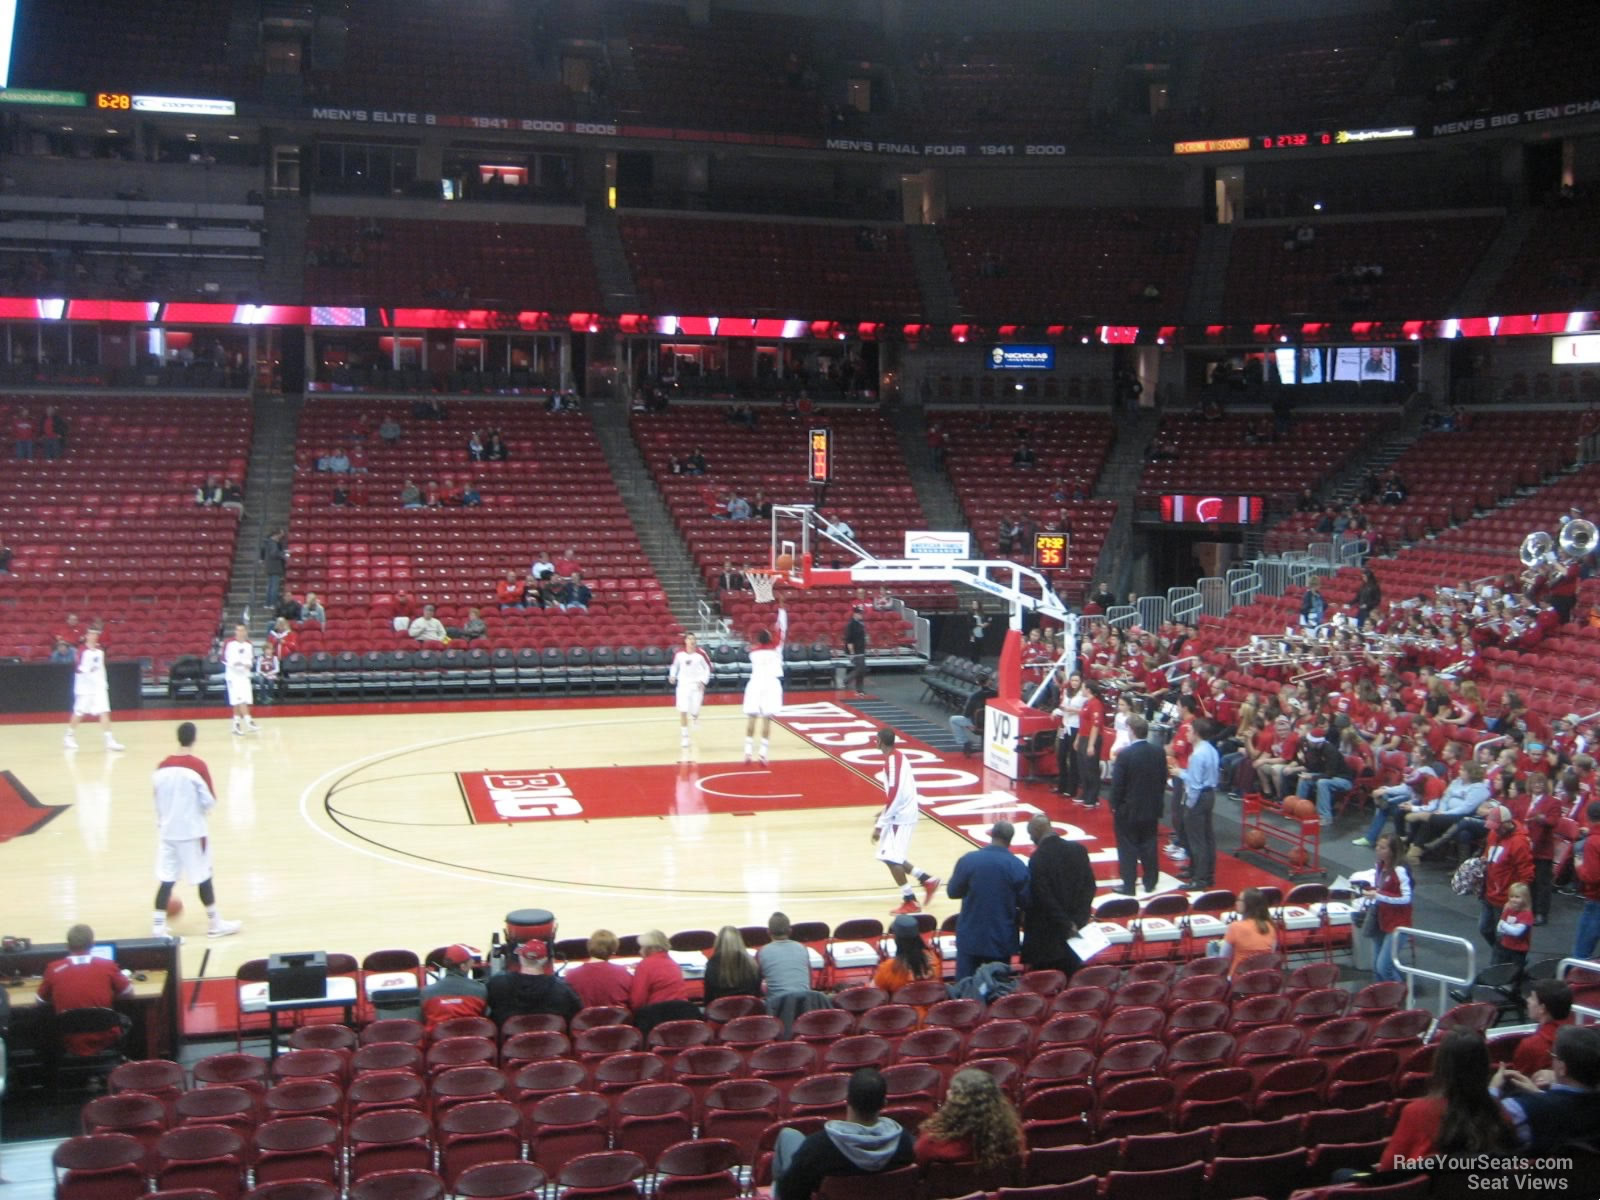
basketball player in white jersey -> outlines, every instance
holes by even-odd
[[[159,938],[168,937],[167,906],[176,882],[183,877],[196,884],[208,917],[208,937],[219,938],[239,933],[243,923],[221,918],[214,891],[212,856],[208,835],[208,815],[217,803],[206,763],[192,752],[197,732],[193,722],[184,722],[176,730],[180,753],[165,758],[153,774],[153,797],[158,828],[157,891],[154,903],[152,935]]]
[[[890,728],[878,730],[877,744],[883,756],[881,777],[887,801],[874,826],[872,838],[877,847],[877,858],[885,863],[901,892],[902,903],[892,914],[912,914],[920,911],[910,880],[914,878],[924,889],[924,903],[930,903],[942,881],[914,867],[908,858],[909,845],[914,827],[920,816],[919,798],[912,764],[905,752],[894,750],[895,734]]]
[[[69,719],[69,727],[64,737],[64,744],[69,749],[79,748],[75,733],[77,726],[85,716],[97,718],[102,728],[106,750],[122,751],[125,747],[116,740],[111,730],[108,680],[104,650],[99,647],[99,630],[91,627],[85,634],[85,644],[78,652],[74,683],[73,711]]]
[[[247,625],[236,625],[234,638],[225,644],[223,652],[224,675],[228,702],[233,710],[232,732],[236,735],[257,732],[259,728],[252,718],[253,690],[252,682],[255,664],[255,649],[250,640]]]
[[[693,632],[684,635],[682,648],[675,654],[669,672],[669,682],[676,685],[675,703],[680,719],[680,744],[686,751],[689,745],[691,729],[696,727],[705,692],[711,678],[712,670],[710,660],[698,646],[697,639]]]
[[[754,738],[759,719],[760,727],[759,759],[762,765],[768,765],[769,757],[771,720],[783,707],[783,649],[788,625],[787,610],[781,607],[777,611],[777,635],[766,629],[760,630],[750,651],[751,675],[744,693],[743,710],[747,718],[744,757],[746,763],[751,762],[755,751]]]

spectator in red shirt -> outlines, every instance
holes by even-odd
[[[35,430],[35,425],[27,410],[19,408],[13,420],[13,436],[15,444],[15,457],[20,460],[29,460],[33,458]]]
[[[634,1017],[634,1024],[647,1034],[656,1024],[672,1019],[697,1019],[698,1011],[688,1000],[688,993],[681,967],[670,957],[667,936],[659,930],[651,930],[640,936],[639,944],[642,958],[634,972],[629,998]]]
[[[1590,827],[1575,867],[1575,877],[1585,904],[1580,913],[1572,956],[1581,959],[1591,959],[1600,945],[1600,836],[1596,835],[1595,827],[1600,826],[1600,800],[1592,800],[1584,811]]]
[[[579,568],[576,547],[569,547],[565,554],[556,558],[553,565],[557,576],[563,579],[569,578],[578,572]]]
[[[633,977],[626,969],[609,961],[620,945],[617,936],[609,929],[598,929],[590,935],[587,945],[589,961],[565,971],[561,977],[577,994],[585,1007],[602,1006],[628,1008]]]
[[[1378,1171],[1402,1170],[1402,1162],[1440,1154],[1474,1156],[1511,1148],[1513,1133],[1488,1085],[1491,1072],[1486,1042],[1480,1033],[1456,1029],[1447,1035],[1437,1049],[1427,1094],[1407,1103],[1376,1164]]]
[[[68,956],[46,965],[38,992],[38,1002],[50,1005],[57,1014],[84,1008],[112,1008],[118,998],[128,995],[132,990],[132,981],[111,960],[92,956],[90,952],[95,940],[92,928],[86,924],[76,924],[67,933]],[[115,1044],[121,1037],[121,1030],[66,1035],[64,1043],[69,1053],[80,1056],[92,1055]]]
[[[1075,746],[1079,787],[1078,802],[1088,809],[1097,808],[1100,785],[1100,748],[1104,733],[1105,709],[1102,701],[1092,689],[1088,689],[1089,695],[1079,713],[1079,722]]]
[[[1548,776],[1540,771],[1535,771],[1526,778],[1528,797],[1524,820],[1534,865],[1534,878],[1532,888],[1532,908],[1534,923],[1541,926],[1547,923],[1553,890],[1553,873],[1556,850],[1556,827],[1561,817],[1560,800],[1550,788]]]
[[[1486,815],[1489,832],[1483,855],[1486,864],[1485,885],[1481,901],[1480,934],[1492,950],[1498,946],[1500,916],[1509,896],[1511,886],[1515,883],[1531,885],[1534,873],[1532,853],[1527,839],[1507,807],[1500,805]]]
[[[1547,979],[1536,982],[1527,997],[1528,1018],[1537,1025],[1535,1031],[1518,1042],[1512,1062],[1513,1069],[1531,1078],[1538,1072],[1551,1069],[1551,1052],[1556,1035],[1563,1026],[1571,1024],[1572,992],[1570,986],[1562,980]]]

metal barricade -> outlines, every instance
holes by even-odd
[[[1235,568],[1229,570],[1225,576],[1229,598],[1232,604],[1240,606],[1252,603],[1257,599],[1262,590],[1262,579],[1259,573],[1253,569]]]
[[[1191,587],[1175,587],[1168,590],[1167,603],[1169,618],[1176,623],[1193,624],[1197,621],[1203,610],[1203,600],[1197,588]]]
[[[1197,586],[1202,602],[1203,615],[1214,617],[1225,617],[1233,606],[1234,600],[1230,593],[1227,581],[1220,577],[1204,577],[1197,581]]]
[[[1365,561],[1370,551],[1370,544],[1366,539],[1356,538],[1337,542],[1339,561],[1339,566],[1361,566]]]
[[[1138,607],[1131,605],[1113,605],[1108,608],[1105,615],[1107,623],[1116,628],[1127,628],[1135,624],[1139,620],[1140,614]]]
[[[1564,979],[1572,968],[1579,968],[1593,972],[1600,978],[1600,961],[1568,957],[1561,960],[1557,968],[1557,979]],[[1574,1003],[1572,1007],[1573,1012],[1593,1022],[1600,1022],[1600,1008]],[[1581,1020],[1575,1023],[1586,1023]]]
[[[1448,990],[1451,986],[1469,987],[1476,976],[1476,946],[1470,939],[1402,926],[1393,932],[1392,956],[1396,969],[1405,975],[1407,984],[1407,1008],[1417,1007],[1415,991],[1417,979],[1430,980],[1439,984],[1437,1015],[1442,1015],[1450,1006]],[[1407,962],[1404,952],[1414,943],[1442,948],[1456,948],[1464,951],[1466,956],[1465,975],[1455,975]]]
[[[1168,604],[1165,597],[1157,596],[1140,596],[1135,604],[1139,614],[1139,624],[1143,629],[1154,631],[1160,629],[1169,620]]]

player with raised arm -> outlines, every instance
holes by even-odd
[[[66,749],[77,749],[76,727],[85,716],[97,718],[101,724],[106,749],[110,751],[124,750],[111,731],[109,692],[105,653],[99,645],[99,630],[91,626],[84,635],[85,644],[78,652],[74,678],[73,709],[64,739]]]
[[[253,701],[253,678],[255,670],[255,649],[249,638],[248,626],[242,624],[236,625],[234,638],[225,644],[223,652],[224,673],[228,702],[233,711],[232,732],[236,735],[258,732],[259,728],[250,714]]]
[[[760,724],[759,758],[762,765],[767,765],[769,760],[771,718],[783,707],[783,651],[788,625],[787,610],[781,607],[777,610],[777,634],[764,628],[757,633],[755,645],[750,649],[751,675],[744,693],[743,709],[747,719],[744,758],[747,763],[752,761],[755,749],[754,740],[758,719]]]
[[[668,680],[676,687],[676,706],[680,719],[680,744],[686,752],[690,743],[691,728],[696,727],[705,692],[711,679],[712,669],[709,658],[698,646],[696,634],[686,633],[680,650],[675,654],[669,672]]]
[[[909,843],[916,823],[920,816],[919,798],[912,764],[905,753],[894,749],[895,735],[892,729],[884,728],[877,732],[877,744],[883,756],[881,778],[886,796],[886,805],[876,820],[872,835],[879,860],[885,863],[901,891],[902,904],[892,911],[893,915],[912,914],[920,911],[910,881],[913,877],[924,889],[924,903],[930,903],[942,881],[914,867],[908,858]]]

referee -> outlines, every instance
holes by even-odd
[[[844,641],[846,651],[850,658],[850,670],[847,679],[858,696],[865,695],[867,632],[863,619],[863,609],[858,606],[852,609],[851,618],[845,630]]]

